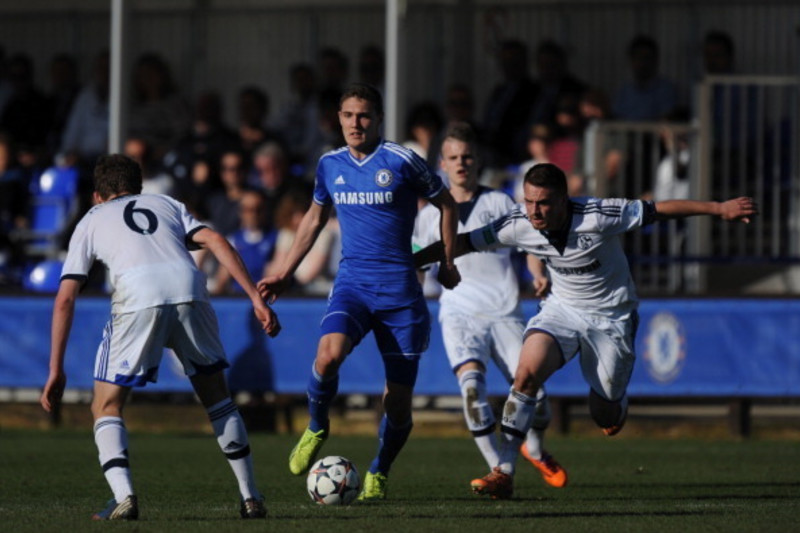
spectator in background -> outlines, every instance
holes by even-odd
[[[269,142],[260,146],[254,153],[252,174],[248,178],[248,182],[251,187],[259,189],[264,193],[265,213],[267,228],[272,228],[276,211],[281,198],[292,190],[308,190],[308,186],[298,178],[293,176],[289,172],[289,162],[285,152],[279,144],[274,142]]]
[[[176,194],[175,182],[174,177],[162,169],[160,162],[153,159],[151,150],[144,139],[133,137],[126,140],[123,150],[124,155],[128,156],[139,164],[141,168],[142,178],[142,194],[162,194],[173,196]]]
[[[28,187],[23,175],[16,162],[16,154],[12,143],[8,136],[0,135],[0,278],[4,279],[8,276],[4,272],[21,260],[20,253],[14,247],[10,237],[11,232],[17,229],[27,228],[28,224],[26,208],[28,199]]]
[[[96,158],[108,150],[109,108],[109,55],[107,51],[103,51],[94,56],[91,81],[80,92],[70,112],[61,141],[60,152],[72,151],[78,154],[84,167],[93,165]]]
[[[375,45],[366,45],[360,50],[358,67],[359,75],[359,81],[375,87],[380,92],[382,97],[385,98],[385,60],[383,50],[379,47]]]
[[[51,89],[48,95],[53,113],[52,124],[47,137],[47,150],[51,155],[57,152],[60,145],[62,136],[74,102],[80,91],[80,87],[78,75],[78,67],[74,57],[68,54],[58,54],[51,59],[50,68]]]
[[[189,132],[174,145],[164,157],[164,163],[173,175],[182,182],[189,177],[190,170],[196,161],[201,158],[211,161],[217,161],[224,152],[237,148],[238,139],[235,133],[224,124],[222,102],[220,95],[213,91],[206,91],[199,94],[195,101],[192,123]]]
[[[537,87],[529,74],[527,48],[523,42],[516,40],[507,40],[502,43],[497,53],[497,60],[503,79],[492,91],[487,101],[484,122],[485,137],[491,149],[491,160],[487,162],[496,169],[521,161],[525,157],[524,140],[520,143],[517,139],[524,139],[527,120],[537,92]]]
[[[318,95],[314,71],[310,65],[303,63],[292,65],[290,72],[291,99],[283,108],[280,113],[275,126],[283,135],[286,141],[291,165],[297,165],[305,171],[306,167],[309,163],[310,154],[317,152],[317,147],[321,140],[318,124],[319,120]]]
[[[659,75],[659,49],[655,40],[648,36],[638,35],[629,42],[627,54],[632,75],[632,80],[622,85],[615,94],[613,107],[616,118],[620,120],[635,121],[651,121],[663,119],[670,113],[675,110],[679,103],[677,88],[673,82]]]
[[[539,43],[536,52],[536,61],[538,76],[535,85],[532,105],[528,118],[528,124],[543,122],[554,122],[559,102],[566,98],[577,99],[586,88],[586,84],[571,74],[568,68],[567,54],[563,47],[554,41],[550,40],[544,40]]]
[[[434,102],[427,101],[418,103],[412,107],[407,116],[406,121],[406,140],[402,145],[412,150],[423,159],[428,161],[430,166],[429,153],[433,144],[441,133],[444,121],[440,109]]]
[[[489,150],[485,144],[480,126],[474,115],[474,100],[472,92],[467,84],[457,83],[450,86],[446,93],[444,109],[444,124],[436,138],[429,148],[428,153],[428,164],[433,168],[438,168],[441,148],[448,125],[458,123],[467,123],[476,134],[476,144],[479,155],[479,162],[485,161],[489,159],[487,154]]]
[[[530,132],[527,146],[530,159],[521,163],[513,182],[511,195],[517,203],[523,203],[524,199],[523,189],[524,177],[529,169],[538,164],[550,162],[550,147],[554,138],[553,127],[547,123],[537,123],[532,126]]]
[[[279,132],[269,129],[267,125],[270,109],[270,102],[269,95],[259,87],[252,85],[243,87],[239,92],[237,101],[238,119],[238,132],[240,148],[249,159],[256,148],[266,142],[272,141],[281,143],[285,147],[285,143]]]
[[[143,138],[152,148],[155,159],[161,159],[190,130],[191,117],[188,107],[176,88],[168,65],[160,55],[153,53],[145,53],[139,57],[134,66],[133,81],[132,107],[129,119],[129,135]]]
[[[585,125],[582,147],[578,155],[578,160],[576,172],[580,174],[583,182],[583,188],[590,193],[595,190],[598,173],[602,171],[603,178],[612,182],[617,178],[624,156],[621,142],[613,137],[607,138],[606,144],[602,158],[602,169],[596,169],[596,139],[601,121],[612,119],[610,99],[603,90],[596,88],[589,88],[582,95],[578,104],[581,118]]]
[[[327,295],[337,272],[339,254],[337,248],[339,244],[338,220],[331,217],[321,231],[319,237],[294,273],[291,284],[293,289],[311,295]],[[278,274],[288,254],[304,215],[311,202],[311,195],[305,191],[294,189],[281,197],[275,215],[275,222],[278,233],[274,257],[267,268],[266,276]]]
[[[576,196],[582,194],[582,180],[576,176],[580,151],[582,147],[584,131],[584,123],[578,109],[578,99],[575,94],[563,95],[556,106],[555,116],[554,137],[549,146],[548,155],[551,163],[560,168],[567,176],[569,193]]]
[[[31,148],[36,151],[41,151],[45,147],[48,133],[52,124],[52,107],[50,102],[47,98],[34,84],[34,75],[33,62],[27,54],[16,54],[8,60],[8,76],[12,89],[12,93],[0,118],[0,129],[10,135],[14,142]]]
[[[238,210],[240,222],[239,228],[227,236],[228,240],[241,257],[244,265],[251,278],[259,278],[263,276],[267,265],[274,255],[277,235],[277,231],[267,229],[270,225],[266,221],[265,198],[263,192],[256,190],[247,190],[242,193],[238,206]],[[237,293],[241,294],[245,291],[231,276],[227,269],[220,267],[217,271],[214,293],[218,294]]]
[[[336,93],[338,98],[342,93],[347,83],[349,72],[349,63],[347,58],[342,51],[334,47],[323,47],[318,54],[318,62],[319,84],[320,91],[331,91]]]
[[[219,175],[222,185],[222,189],[212,193],[206,200],[206,207],[211,223],[215,230],[224,235],[228,235],[234,232],[239,226],[239,203],[246,189],[246,170],[242,154],[234,150],[229,150],[222,155],[219,161]]]

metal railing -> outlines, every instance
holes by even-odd
[[[685,197],[720,200],[740,196],[753,196],[759,204],[762,213],[748,225],[722,223],[701,217],[655,225],[645,231],[628,233],[626,245],[634,275],[642,293],[700,293],[708,290],[710,273],[714,265],[770,266],[800,263],[800,78],[767,76],[710,76],[698,85],[696,119],[689,123],[602,121],[590,128],[586,141],[591,157],[591,172],[587,180],[587,193],[598,196],[651,197],[659,194],[662,179],[672,180],[671,191]],[[753,281],[742,267],[742,285]]]

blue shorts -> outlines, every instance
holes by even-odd
[[[430,317],[426,302],[419,286],[413,288],[418,294],[409,294],[408,284],[388,285],[363,285],[337,282],[334,286],[321,326],[321,334],[342,333],[349,337],[354,347],[372,330],[378,347],[384,359],[387,371],[387,380],[403,384],[413,385],[419,356],[428,348],[431,325]],[[413,378],[398,368],[404,366],[403,360],[409,362],[408,372],[413,372]],[[392,306],[392,302],[400,303]]]

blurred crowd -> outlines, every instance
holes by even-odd
[[[185,203],[194,215],[230,238],[256,279],[279,266],[311,198],[316,163],[321,154],[344,144],[337,117],[340,93],[350,81],[368,82],[384,92],[384,53],[378,46],[365,46],[360,52],[353,70],[348,57],[335,47],[321,49],[315,63],[297,63],[288,70],[292,99],[274,110],[267,88],[251,85],[238,88],[235,106],[236,124],[227,124],[220,93],[206,90],[190,100],[172,77],[170,65],[159,54],[145,53],[133,61],[128,132],[123,151],[142,165],[145,192],[172,195]],[[625,51],[629,66],[629,78],[611,95],[569,71],[567,50],[552,40],[541,41],[530,53],[526,42],[510,40],[500,43],[497,50],[498,82],[486,101],[478,105],[469,84],[454,84],[442,95],[409,106],[402,141],[437,169],[441,136],[451,121],[469,122],[479,134],[480,160],[487,181],[519,199],[521,178],[534,163],[549,162],[559,165],[570,178],[570,194],[584,193],[594,159],[587,155],[592,127],[600,120],[617,119],[627,121],[688,120],[689,87],[680,87],[659,73],[659,45],[647,35],[633,37]],[[23,53],[8,56],[0,46],[0,286],[22,287],[36,264],[61,257],[74,224],[91,206],[91,172],[95,158],[108,150],[109,100],[109,54],[98,53],[84,77],[74,56],[58,54],[48,64],[49,86],[45,89],[34,84],[34,63]],[[335,216],[295,276],[296,290],[311,294],[326,294],[339,261],[338,231]],[[710,32],[704,40],[706,73],[726,74],[733,70],[733,43],[726,33]],[[200,252],[196,259],[209,276],[211,291],[218,294],[236,293],[238,286]],[[670,164],[663,182],[649,184],[653,194],[681,196],[684,184],[677,170],[681,165]],[[613,150],[604,156],[605,175],[613,176],[625,159]],[[91,282],[101,288],[105,282],[101,273]]]

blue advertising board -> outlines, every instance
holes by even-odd
[[[630,396],[734,396],[769,397],[800,396],[800,300],[698,299],[643,300],[640,309],[640,325],[636,343],[637,361],[629,388]],[[304,393],[319,335],[319,322],[326,306],[323,299],[283,299],[274,304],[284,328],[278,338],[268,338],[258,328],[247,299],[217,298],[212,301],[219,320],[222,339],[231,364],[228,375],[232,390]],[[52,300],[47,298],[0,297],[0,387],[41,387],[47,378]],[[111,310],[107,298],[79,298],[66,357],[68,388],[91,389],[94,357]],[[384,368],[371,334],[356,348],[340,370],[340,393],[382,394]],[[438,324],[434,318],[430,348],[421,361],[416,392],[428,395],[459,395],[459,389],[448,365]],[[574,359],[547,381],[551,396],[580,396],[589,392]],[[192,390],[175,357],[167,351],[162,362],[157,383],[148,385],[146,390],[159,392]],[[489,370],[489,393],[505,396],[509,387],[496,370]],[[536,301],[525,301],[523,307],[528,317],[536,312]],[[428,302],[433,318],[438,311],[438,302]]]

